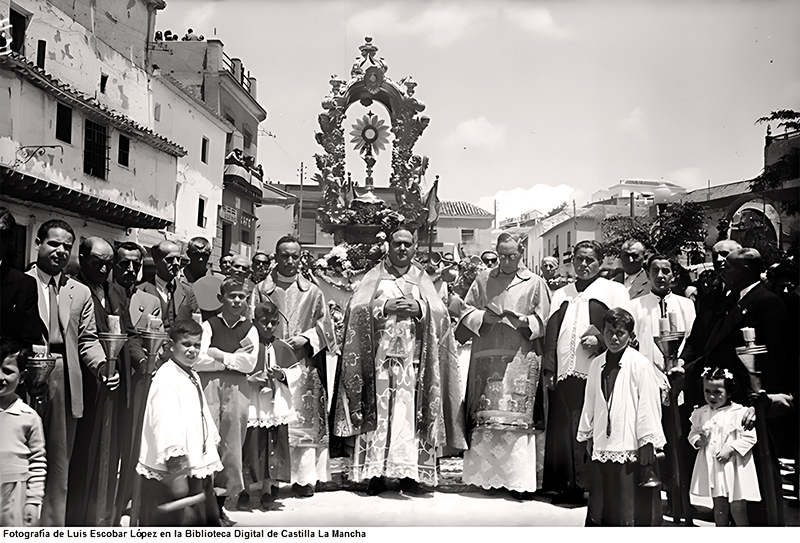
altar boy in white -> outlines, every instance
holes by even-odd
[[[586,525],[626,526],[661,524],[659,488],[646,488],[640,485],[643,468],[655,462],[655,449],[663,447],[666,441],[660,422],[660,395],[651,362],[628,344],[635,337],[633,317],[625,309],[616,308],[608,311],[603,318],[603,338],[608,350],[593,360],[588,375],[585,397],[577,434],[577,441],[587,442],[587,452],[591,457],[589,497]]]

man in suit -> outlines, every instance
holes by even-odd
[[[199,236],[191,239],[187,245],[186,252],[189,262],[182,270],[182,276],[185,281],[190,284],[194,284],[199,279],[212,273],[208,268],[208,263],[212,249],[211,245],[207,239]]]
[[[729,290],[718,305],[722,306],[708,327],[700,358],[685,365],[686,379],[684,390],[690,390],[702,382],[701,373],[705,367],[716,367],[730,370],[739,386],[732,400],[745,405],[749,404],[750,380],[749,372],[736,354],[736,348],[745,345],[741,328],[755,328],[756,343],[766,347],[767,353],[756,356],[757,371],[761,374],[761,387],[769,393],[792,392],[793,383],[787,383],[786,377],[792,373],[787,364],[796,364],[797,360],[789,360],[786,355],[787,335],[786,325],[788,318],[783,303],[761,283],[760,276],[764,269],[762,257],[756,249],[741,248],[730,251],[721,273],[725,285]],[[776,456],[762,458],[756,448],[755,457],[762,497],[765,493],[764,482],[769,477],[775,481],[777,508],[776,524],[783,525],[783,516],[780,478]],[[751,524],[760,525],[767,521],[762,502],[749,508]],[[758,441],[771,442],[771,436],[758,434]]]
[[[726,307],[732,303],[728,301],[731,294],[730,286],[725,284],[724,273],[727,266],[727,256],[732,252],[742,248],[738,242],[731,240],[724,240],[715,244],[712,248],[712,263],[717,276],[711,289],[696,302],[696,319],[680,353],[679,367],[695,362],[704,355],[705,344],[714,326],[724,315]],[[695,381],[687,381],[684,388],[687,422],[693,406],[703,405],[704,400],[700,385]]]
[[[53,219],[42,224],[36,236],[37,262],[27,273],[36,280],[39,291],[39,315],[45,326],[45,340],[51,353],[56,357],[55,367],[48,379],[48,390],[43,421],[47,450],[48,466],[41,520],[42,526],[64,526],[68,487],[68,473],[74,444],[77,421],[84,416],[84,404],[82,366],[87,367],[93,376],[111,391],[119,386],[119,373],[106,375],[106,360],[104,351],[98,340],[91,292],[86,286],[65,276],[62,272],[68,261],[76,237],[70,225],[61,220]]]
[[[92,375],[84,368],[84,404],[93,406],[77,424],[74,458],[70,466],[69,497],[67,507],[67,524],[80,526],[107,525],[111,522],[119,474],[118,466],[121,459],[124,470],[131,468],[130,445],[132,437],[128,421],[131,395],[131,376],[146,359],[141,342],[130,319],[129,300],[125,289],[108,279],[114,259],[113,247],[105,240],[98,237],[89,237],[82,242],[79,249],[80,272],[77,279],[91,290],[97,332],[110,332],[109,315],[119,317],[121,332],[128,335],[128,341],[120,352],[117,364],[120,377],[120,387],[113,391],[97,387]],[[96,501],[100,490],[101,427],[107,405],[111,410],[111,435],[108,449],[109,461],[105,475],[107,483],[105,489],[106,502],[98,510]]]
[[[41,344],[43,336],[43,324],[40,319],[38,308],[38,293],[36,281],[31,277],[14,268],[14,264],[11,260],[14,253],[16,221],[10,211],[0,206],[0,335],[10,337],[27,345]]]
[[[137,288],[155,296],[159,298],[161,305],[161,314],[165,330],[168,331],[171,323],[180,319],[192,319],[194,313],[199,313],[199,309],[191,286],[177,278],[180,271],[181,262],[180,247],[172,241],[166,240],[152,247],[151,251],[156,267],[156,273],[152,283],[147,282],[140,284]]]
[[[134,242],[129,241],[117,244],[113,274],[113,281],[125,290],[129,300],[129,313],[131,322],[139,335],[148,328],[150,317],[161,319],[161,302],[158,297],[136,288],[137,278],[145,257],[144,249]],[[140,433],[136,436],[129,434],[132,441],[123,443],[122,452],[130,451],[130,458],[126,461],[124,455],[121,471],[113,524],[117,526],[123,512],[132,496],[133,481],[136,477],[135,469],[138,458],[140,439]],[[129,407],[124,427],[131,428],[133,432],[139,432],[139,421],[143,415],[147,392],[146,365],[140,363],[131,378]]]
[[[158,297],[136,288],[137,278],[145,257],[143,248],[136,243],[128,241],[118,245],[115,254],[113,277],[114,282],[125,290],[130,302],[129,311],[131,321],[138,332],[146,330],[150,316],[161,318],[161,303]]]
[[[620,258],[622,265],[622,270],[615,275],[613,279],[618,282],[623,283],[629,292],[629,296],[631,300],[648,294],[649,290],[649,279],[647,272],[644,268],[645,258],[645,247],[640,241],[633,239],[629,239],[623,244],[621,249]]]

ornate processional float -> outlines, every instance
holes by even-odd
[[[378,49],[367,36],[356,61],[351,70],[349,82],[332,75],[330,92],[322,101],[323,112],[318,115],[320,131],[314,135],[324,152],[314,155],[318,172],[313,177],[323,193],[316,219],[322,231],[333,235],[336,246],[320,260],[306,263],[306,269],[312,269],[328,299],[343,307],[361,276],[379,261],[386,251],[386,235],[401,222],[415,230],[427,225],[428,211],[423,201],[420,185],[428,166],[428,158],[413,154],[413,147],[431,120],[422,114],[426,106],[414,96],[417,83],[407,76],[396,83],[387,76],[388,67],[383,58],[376,58]],[[367,108],[377,103],[385,107],[390,121],[389,125],[370,110],[350,126],[349,141],[364,162],[366,173],[363,187],[358,187],[345,167],[346,135],[345,121],[347,110],[357,102]],[[373,171],[378,155],[391,144],[391,171],[387,184],[393,189],[396,202],[395,210],[376,195]]]

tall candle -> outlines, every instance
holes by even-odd
[[[670,326],[668,318],[663,318],[663,317],[658,319],[659,333],[659,335],[663,335],[670,332]]]
[[[669,331],[672,332],[676,332],[677,330],[677,316],[676,312],[672,311],[668,311],[667,315],[669,326]]]
[[[122,333],[120,321],[120,317],[116,315],[109,315],[107,318],[108,321],[109,333],[114,334],[120,335]]]
[[[147,331],[151,331],[155,332],[160,330],[162,325],[162,320],[152,315],[148,315]]]

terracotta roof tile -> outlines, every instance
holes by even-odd
[[[78,90],[70,85],[59,80],[17,53],[11,53],[0,58],[0,66],[13,70],[22,75],[37,87],[59,94],[60,98],[119,129],[128,133],[133,134],[153,147],[177,157],[185,156],[187,152],[182,146],[163,137],[146,127],[101,103],[94,97]]]
[[[439,201],[439,213],[441,216],[456,217],[493,217],[493,214],[479,207],[467,202],[459,201]]]

